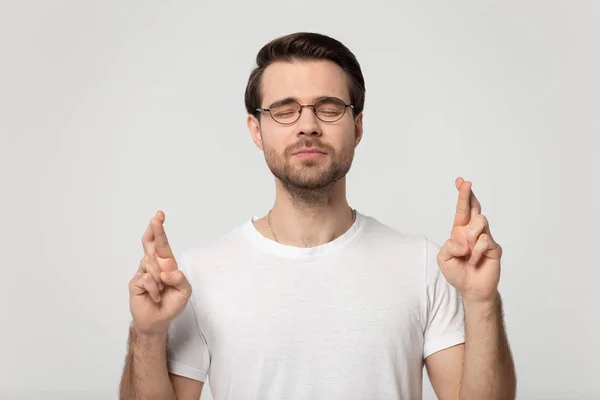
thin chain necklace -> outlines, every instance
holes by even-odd
[[[271,215],[272,209],[270,209],[267,218],[268,225],[270,232],[273,237],[275,241],[275,242],[279,243],[279,242],[272,228],[271,221]],[[354,223],[356,219],[356,210],[351,208],[352,216],[352,221],[351,225],[354,224]]]

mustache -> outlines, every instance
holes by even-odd
[[[290,156],[299,150],[303,148],[314,148],[320,151],[330,154],[335,153],[332,147],[321,142],[321,141],[313,139],[308,139],[304,138],[299,141],[293,145],[288,147],[285,152],[285,156]]]

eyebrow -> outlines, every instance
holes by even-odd
[[[290,104],[294,102],[301,104],[301,103],[298,98],[291,96],[290,96],[280,99],[279,99],[272,103],[269,107],[272,108],[277,106],[281,106]],[[327,98],[336,97],[338,96],[328,95],[322,95],[320,96],[316,96],[312,98],[312,102],[314,103],[322,99]]]

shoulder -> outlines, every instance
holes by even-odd
[[[241,254],[246,243],[244,239],[244,233],[245,225],[240,224],[222,235],[213,237],[201,242],[195,243],[189,246],[182,251],[179,257],[179,261],[183,268],[184,272],[189,273],[195,272],[207,265],[215,265],[216,262],[232,256]]]
[[[411,232],[394,227],[372,216],[367,215],[363,215],[364,222],[363,233],[363,239],[375,245],[384,246],[392,246],[396,248],[411,249],[423,252],[423,255],[427,255],[428,252],[437,252],[439,245],[424,234],[415,232]]]

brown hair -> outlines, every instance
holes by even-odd
[[[245,107],[249,114],[258,115],[255,109],[261,106],[262,96],[260,85],[262,76],[266,68],[275,61],[310,60],[328,60],[334,62],[344,70],[349,80],[350,103],[354,105],[355,116],[363,110],[365,97],[365,85],[360,66],[354,54],[343,44],[338,40],[322,34],[306,32],[299,32],[277,38],[268,43],[261,48],[256,57],[256,66],[250,75],[245,92]]]

